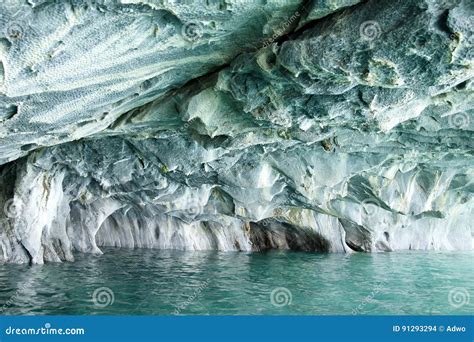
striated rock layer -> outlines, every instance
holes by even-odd
[[[73,260],[73,252],[101,253],[100,246],[137,247],[192,250],[257,251],[276,249],[328,252],[420,250],[473,250],[474,220],[474,131],[474,3],[470,1],[413,0],[351,1],[216,1],[196,2],[130,1],[7,1],[1,4],[0,71],[0,164],[0,262],[34,262]]]

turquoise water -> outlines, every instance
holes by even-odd
[[[474,253],[405,252],[401,253],[353,254],[318,254],[287,252],[254,253],[188,252],[135,249],[106,249],[103,256],[78,255],[75,263],[51,264],[33,266],[21,265],[0,265],[0,314],[143,314],[158,315],[181,314],[215,314],[219,315],[254,314],[282,315],[287,314],[454,314],[469,314],[474,312]]]

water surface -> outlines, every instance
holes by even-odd
[[[73,263],[37,265],[0,265],[0,314],[47,314],[51,315],[112,314],[140,314],[159,315],[182,314],[252,315],[315,314],[469,314],[473,313],[474,289],[474,254],[470,252],[403,252],[391,253],[319,254],[288,252],[251,253],[225,252],[191,252],[136,249],[115,249],[107,248],[104,255],[98,256],[79,254]]]

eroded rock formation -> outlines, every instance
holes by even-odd
[[[30,1],[10,0],[0,4],[2,33],[0,40],[0,205],[0,262],[34,262],[73,260],[73,252],[100,253],[100,246],[257,251],[272,249],[333,252],[427,249],[444,250],[473,249],[473,217],[474,5],[471,1],[402,0],[362,1],[233,1],[173,2],[153,0],[105,1]]]

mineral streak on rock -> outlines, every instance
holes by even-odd
[[[0,202],[0,262],[33,262],[73,260],[73,252],[101,253],[100,246],[195,250],[252,251],[279,249],[320,252],[423,250],[473,250],[474,220],[473,178],[474,50],[474,3],[465,0],[299,1],[208,1],[204,2],[118,1],[30,1],[10,0],[0,4]]]

